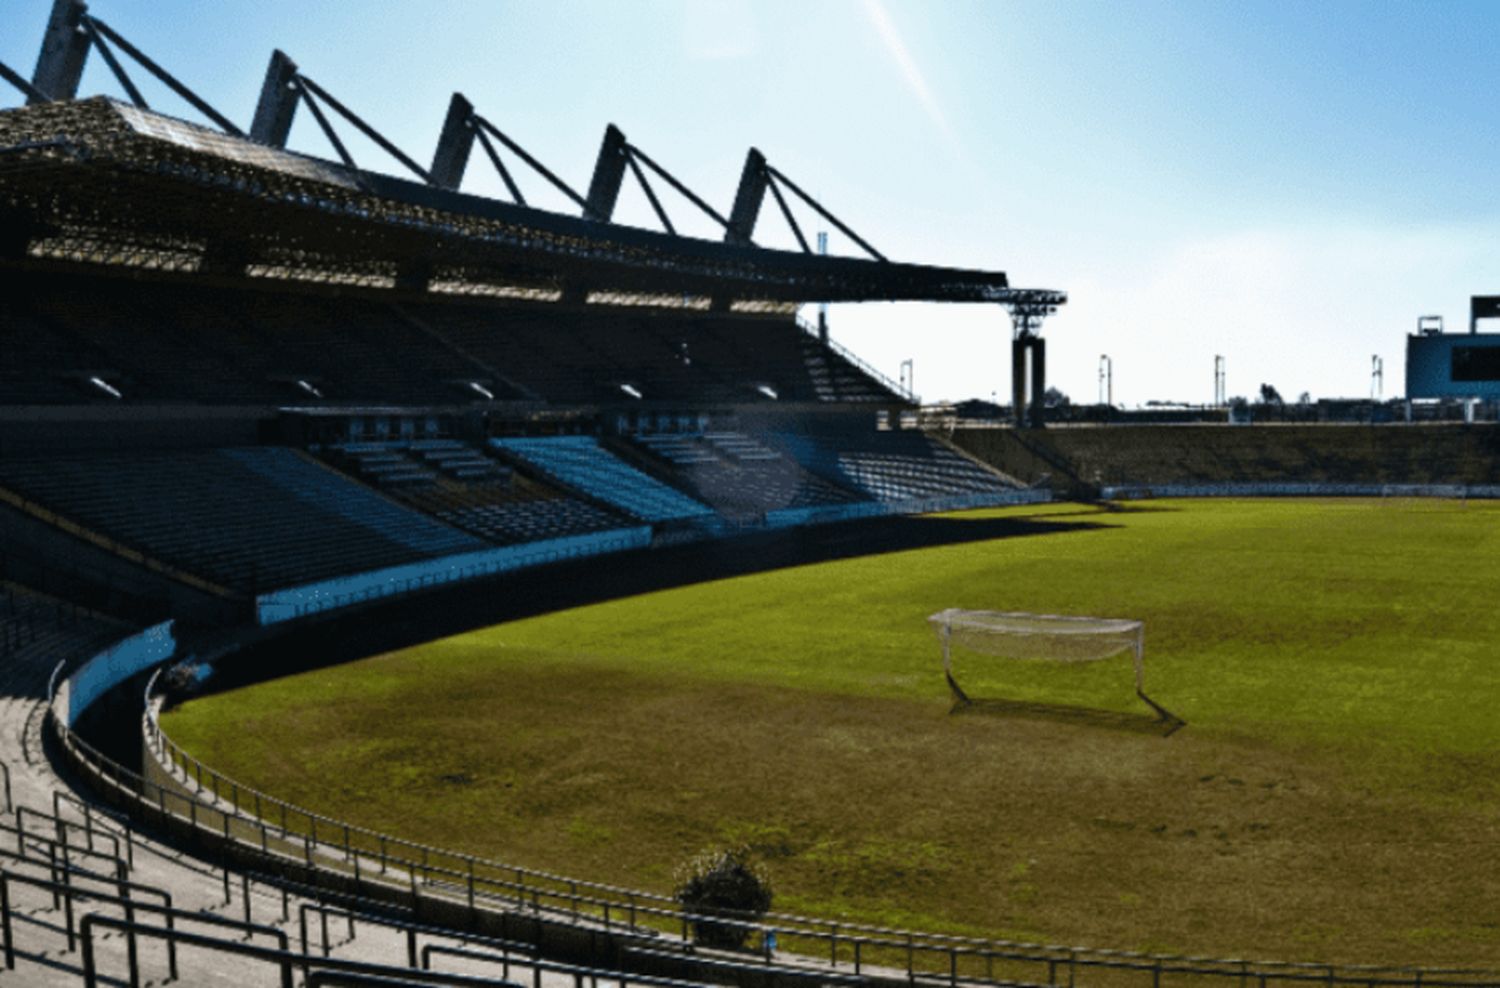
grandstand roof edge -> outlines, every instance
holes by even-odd
[[[693,291],[738,298],[803,302],[897,300],[1005,303],[1041,295],[1059,304],[1067,298],[1061,291],[1012,288],[1004,272],[817,255],[701,239],[602,222],[519,205],[367,171],[260,144],[105,97],[0,110],[0,188],[17,201],[52,199],[60,192],[86,196],[91,184],[69,168],[127,171],[167,201],[186,200],[176,216],[158,211],[153,217],[171,233],[204,241],[232,237],[199,207],[205,199],[241,208],[247,195],[267,205],[246,238],[264,242],[304,216],[277,215],[269,206],[325,207],[326,227],[351,226],[398,228],[409,239],[414,232],[452,252],[454,242],[480,253],[479,264],[514,266],[516,258],[537,271],[573,271],[594,287]],[[115,200],[116,220],[129,229],[131,203]],[[244,182],[246,173],[263,177],[264,183]],[[193,196],[178,195],[183,185],[195,187]],[[50,222],[66,222],[65,206]],[[368,240],[361,246],[394,248]]]

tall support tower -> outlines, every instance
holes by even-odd
[[[1006,302],[1013,328],[1012,356],[1012,402],[1015,426],[1019,427],[1044,428],[1045,364],[1045,343],[1040,334],[1045,317],[1056,312],[1059,302],[1058,293],[1037,293]],[[1028,358],[1030,363],[1028,403]]]
[[[1379,401],[1383,395],[1383,358],[1379,355],[1372,355],[1371,362],[1371,400]]]
[[[1099,403],[1113,407],[1112,388],[1112,358],[1106,354],[1101,354],[1099,362]]]
[[[1214,395],[1213,402],[1215,407],[1222,407],[1227,403],[1225,357],[1221,355],[1215,355],[1214,362]]]

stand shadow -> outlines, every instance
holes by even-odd
[[[1005,718],[1015,718],[1082,725],[1138,734],[1168,737],[1184,726],[1186,722],[1173,718],[1165,718],[1144,713],[1132,713],[1041,702],[987,698],[983,699],[955,700],[949,714],[954,715]]]

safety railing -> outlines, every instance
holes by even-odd
[[[676,934],[690,944],[696,921],[741,927],[750,941],[772,932],[789,956],[826,958],[828,972],[898,973],[910,981],[935,985],[1033,983],[1073,985],[1090,972],[1135,973],[1158,987],[1164,976],[1190,976],[1201,981],[1240,986],[1319,982],[1328,986],[1361,985],[1418,986],[1500,984],[1500,972],[1385,966],[1343,965],[1165,955],[956,936],[829,921],[788,914],[772,914],[756,920],[686,914],[675,900],[663,895],[534,870],[427,845],[325,816],[242,784],[214,770],[181,748],[161,729],[153,697],[144,720],[149,748],[162,767],[169,767],[188,794],[151,784],[164,811],[174,800],[190,805],[193,825],[268,851],[292,854],[304,865],[389,888],[403,886],[414,904],[425,896],[463,904],[471,912],[487,909],[520,910],[551,921],[626,935]],[[674,941],[657,940],[658,950]]]
[[[796,319],[797,324],[802,330],[827,347],[838,357],[853,365],[862,373],[877,381],[880,385],[913,405],[920,405],[920,397],[909,388],[891,379],[854,353],[831,338],[823,338],[816,326],[800,315]]]

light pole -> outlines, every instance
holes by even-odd
[[[1223,407],[1226,403],[1226,364],[1225,357],[1221,355],[1215,355],[1214,362],[1214,407]]]
[[[1100,403],[1113,407],[1112,392],[1112,359],[1108,354],[1102,354],[1099,359],[1099,368],[1098,372],[1100,392]]]

